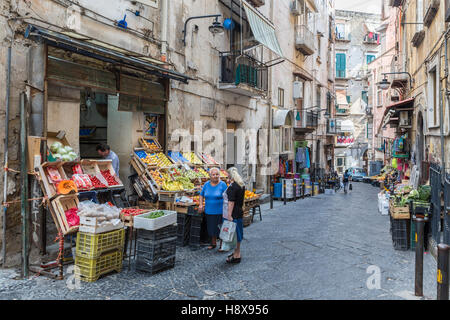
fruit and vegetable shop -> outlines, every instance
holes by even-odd
[[[130,59],[114,50],[95,51],[96,45],[90,44],[92,55],[76,48],[74,43],[66,43],[63,37],[47,32],[39,35],[48,42],[45,81],[45,113],[42,136],[28,134],[28,171],[33,173],[35,187],[29,195],[36,198],[40,192],[44,205],[30,210],[40,210],[40,248],[45,251],[48,233],[53,232],[59,241],[58,258],[48,263],[29,266],[32,272],[62,279],[65,265],[75,263],[75,275],[86,282],[95,281],[106,274],[132,268],[152,274],[173,267],[176,262],[176,248],[184,246],[195,248],[208,241],[203,215],[197,212],[199,193],[204,183],[209,180],[209,171],[214,167],[220,168],[220,178],[227,182],[227,173],[221,161],[206,153],[167,150],[166,108],[168,79],[186,82],[190,79],[182,74],[167,70],[162,73],[158,67],[146,60],[137,58]],[[254,210],[259,209],[259,195],[246,190],[244,210],[244,225],[251,225]],[[111,159],[102,159],[95,147],[100,144],[106,144],[119,157],[120,167],[116,172]]]

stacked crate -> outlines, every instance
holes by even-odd
[[[122,260],[124,247],[125,229],[121,229],[97,234],[82,232],[78,232],[76,244],[75,269],[75,276],[82,280],[82,281],[91,282],[97,281],[100,276],[115,271],[120,272],[122,267]]]
[[[177,245],[180,246],[185,246],[188,244],[190,236],[191,220],[191,215],[190,215],[183,213],[177,213]]]
[[[151,273],[153,274],[174,267],[175,263],[176,248],[177,242],[177,224],[173,224],[153,231],[142,229],[138,229],[136,247],[136,270]]]

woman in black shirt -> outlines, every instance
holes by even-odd
[[[228,199],[228,220],[236,223],[236,228],[237,244],[235,249],[233,253],[229,255],[226,261],[229,263],[239,263],[241,260],[240,249],[240,245],[243,238],[243,205],[245,193],[245,186],[244,182],[242,178],[235,167],[233,167],[228,170],[231,179],[231,183],[229,187],[226,192]]]

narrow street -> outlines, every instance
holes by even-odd
[[[278,201],[274,203],[274,209],[270,210],[268,203],[263,205],[263,220],[259,222],[259,216],[255,217],[254,223],[244,229],[244,240],[242,246],[242,263],[232,266],[225,264],[226,254],[208,251],[205,247],[195,250],[185,247],[177,247],[176,268],[153,275],[128,271],[126,264],[120,274],[112,274],[93,283],[81,283],[81,289],[70,290],[67,285],[68,274],[64,281],[50,280],[45,277],[33,277],[28,280],[14,280],[16,273],[12,270],[0,270],[0,299],[201,299],[407,299],[414,298],[414,251],[394,251],[389,230],[389,217],[380,215],[377,210],[377,189],[365,183],[354,183],[353,191],[348,194],[321,195],[284,204]],[[428,252],[424,257],[424,299],[436,299],[436,262]],[[381,274],[380,289],[368,289],[366,282],[373,272],[367,273],[367,268],[372,265],[379,267]]]

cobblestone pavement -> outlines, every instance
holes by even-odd
[[[348,194],[321,195],[286,204],[276,201],[271,211],[268,204],[263,205],[262,221],[257,217],[252,225],[244,229],[244,239],[242,245],[242,262],[237,265],[227,265],[225,261],[227,254],[209,251],[204,248],[193,250],[188,247],[177,247],[176,264],[175,268],[153,275],[130,271],[125,267],[121,273],[109,275],[93,283],[81,283],[81,289],[69,289],[67,283],[68,275],[64,281],[52,280],[45,277],[32,277],[26,280],[14,280],[16,270],[0,270],[0,299],[401,299],[414,299],[414,251],[394,251],[389,230],[389,217],[380,215],[377,210],[377,189],[365,183],[354,183],[354,190]],[[430,254],[425,254],[424,269],[424,289],[425,299],[436,299],[436,262]],[[381,273],[380,289],[367,289],[366,280],[374,273],[367,273],[368,266],[377,266]]]

